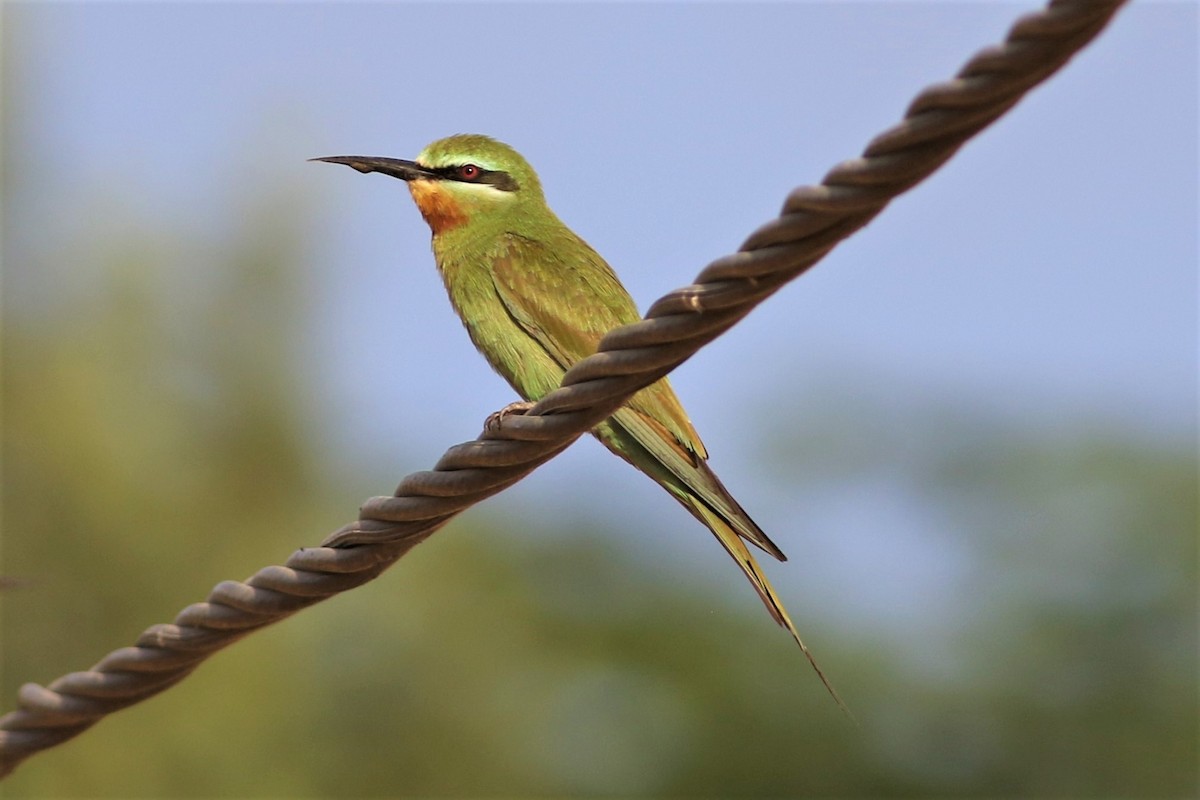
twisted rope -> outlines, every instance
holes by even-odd
[[[515,483],[614,412],[634,392],[667,374],[880,212],[890,200],[927,177],[972,136],[1013,106],[1027,91],[1053,73],[1102,30],[1125,0],[1053,0],[1047,8],[1017,20],[1003,45],[983,49],[950,81],[929,87],[912,102],[902,122],[871,141],[862,156],[834,167],[819,186],[802,187],[789,194],[780,216],[752,233],[737,253],[712,261],[691,285],[671,292],[653,305],[643,320],[607,333],[596,353],[570,368],[559,387],[523,415],[507,417],[472,441],[451,447],[433,469],[404,477],[393,497],[374,497],[362,506],[359,519],[328,536],[319,548],[297,550],[283,566],[267,566],[244,582],[219,583],[204,602],[186,607],[171,624],[154,625],[142,633],[134,646],[115,650],[88,671],[69,673],[45,687],[26,683],[18,692],[19,709],[0,717],[0,777],[9,773],[26,757],[76,736],[108,714],[148,698],[179,682],[214,652],[249,634],[329,597],[372,580],[461,511]]]

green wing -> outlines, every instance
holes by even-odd
[[[610,329],[640,320],[635,304],[606,262],[588,245],[569,231],[563,228],[564,241],[544,243],[509,234],[491,261],[496,292],[512,319],[540,345],[563,370],[596,351],[600,340]],[[785,556],[743,510],[706,465],[707,452],[670,385],[665,377],[635,394],[627,404],[593,432],[606,446],[654,478],[695,514],[690,498],[698,499],[740,535],[782,561]]]

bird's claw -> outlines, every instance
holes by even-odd
[[[521,415],[525,413],[535,404],[529,401],[518,401],[509,404],[498,411],[491,414],[486,418],[484,426],[485,432],[493,432],[498,430],[501,426],[505,417],[512,415]]]

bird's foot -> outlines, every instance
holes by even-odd
[[[485,432],[493,432],[499,429],[502,424],[505,417],[512,415],[521,415],[525,413],[535,404],[529,401],[518,401],[509,404],[500,410],[489,415],[485,421],[484,428]]]

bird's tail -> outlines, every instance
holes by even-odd
[[[676,495],[694,515],[709,528],[748,578],[774,620],[790,633],[827,690],[842,710],[853,718],[845,704],[801,638],[780,599],[754,559],[746,544],[735,529],[719,515],[696,497]]]

